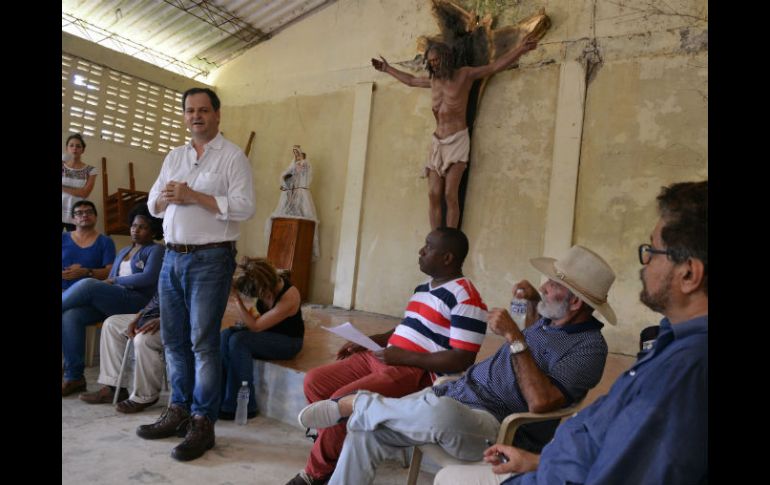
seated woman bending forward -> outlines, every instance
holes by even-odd
[[[262,258],[245,258],[239,268],[243,273],[234,280],[232,292],[238,307],[242,323],[224,330],[221,336],[221,348],[223,375],[222,401],[219,414],[220,419],[233,420],[235,415],[237,394],[244,380],[248,383],[250,390],[247,417],[252,418],[258,414],[253,382],[253,359],[291,359],[301,350],[304,336],[304,325],[300,308],[301,299],[299,292],[286,277],[279,275],[271,263]],[[256,307],[247,308],[242,299],[241,294],[256,300]]]

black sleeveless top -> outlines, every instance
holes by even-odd
[[[300,307],[295,314],[287,318],[270,328],[263,331],[266,332],[271,332],[285,335],[289,337],[300,338],[304,338],[304,324]],[[282,277],[284,284],[283,288],[275,298],[273,306],[274,308],[283,296],[292,286],[291,282],[287,278]],[[263,314],[270,310],[261,300],[258,300],[256,307],[259,313]]]

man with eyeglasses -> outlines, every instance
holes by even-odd
[[[179,461],[195,460],[215,445],[214,425],[219,413],[221,384],[220,329],[235,269],[236,242],[240,234],[239,223],[250,219],[256,211],[251,164],[238,146],[225,139],[219,131],[220,101],[215,92],[207,88],[190,88],[182,96],[185,123],[191,134],[190,142],[169,152],[148,197],[148,206],[152,215],[162,218],[167,249],[159,279],[161,331],[172,389],[169,405],[154,424],[138,426],[137,435],[145,439],[156,439],[183,435],[185,440],[172,450],[171,456]]]
[[[69,288],[77,281],[87,277],[103,280],[107,278],[111,269],[116,254],[115,245],[111,238],[101,234],[96,230],[97,212],[94,204],[86,199],[74,203],[71,213],[76,227],[74,231],[62,233],[62,290]]]
[[[640,299],[645,306],[664,315],[658,336],[648,351],[641,353],[638,361],[617,379],[609,393],[581,411],[558,428],[554,438],[539,455],[511,446],[495,445],[486,450],[485,459],[493,468],[447,466],[437,474],[434,485],[444,485],[466,483],[499,484],[501,474],[519,473],[501,482],[505,485],[568,483],[700,484],[708,481],[708,182],[679,182],[663,189],[657,199],[660,217],[651,235],[650,243],[641,245],[638,250],[642,288]],[[502,464],[499,455],[504,455],[509,461]]]

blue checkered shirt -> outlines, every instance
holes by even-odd
[[[602,323],[592,317],[587,322],[559,327],[550,325],[551,320],[543,318],[523,331],[528,346],[538,366],[564,394],[568,405],[582,399],[590,388],[594,387],[601,379],[608,351],[608,347],[601,333]],[[494,355],[472,366],[460,380],[434,387],[435,395],[450,397],[472,408],[486,410],[502,421],[508,414],[528,411],[529,407],[518,386],[511,360],[509,346],[507,341]]]

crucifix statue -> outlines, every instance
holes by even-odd
[[[487,79],[494,74],[515,65],[521,56],[534,48],[550,26],[550,19],[542,11],[516,25],[493,30],[491,14],[480,19],[476,13],[469,12],[449,0],[432,0],[434,14],[440,26],[441,35],[419,39],[424,51],[423,62],[429,75],[419,77],[394,68],[383,58],[370,60],[375,69],[387,73],[406,85],[431,89],[433,114],[436,120],[429,156],[424,170],[429,186],[429,217],[431,229],[443,226],[460,228],[463,201],[460,193],[467,183],[467,168],[470,157],[470,138],[477,107]]]

